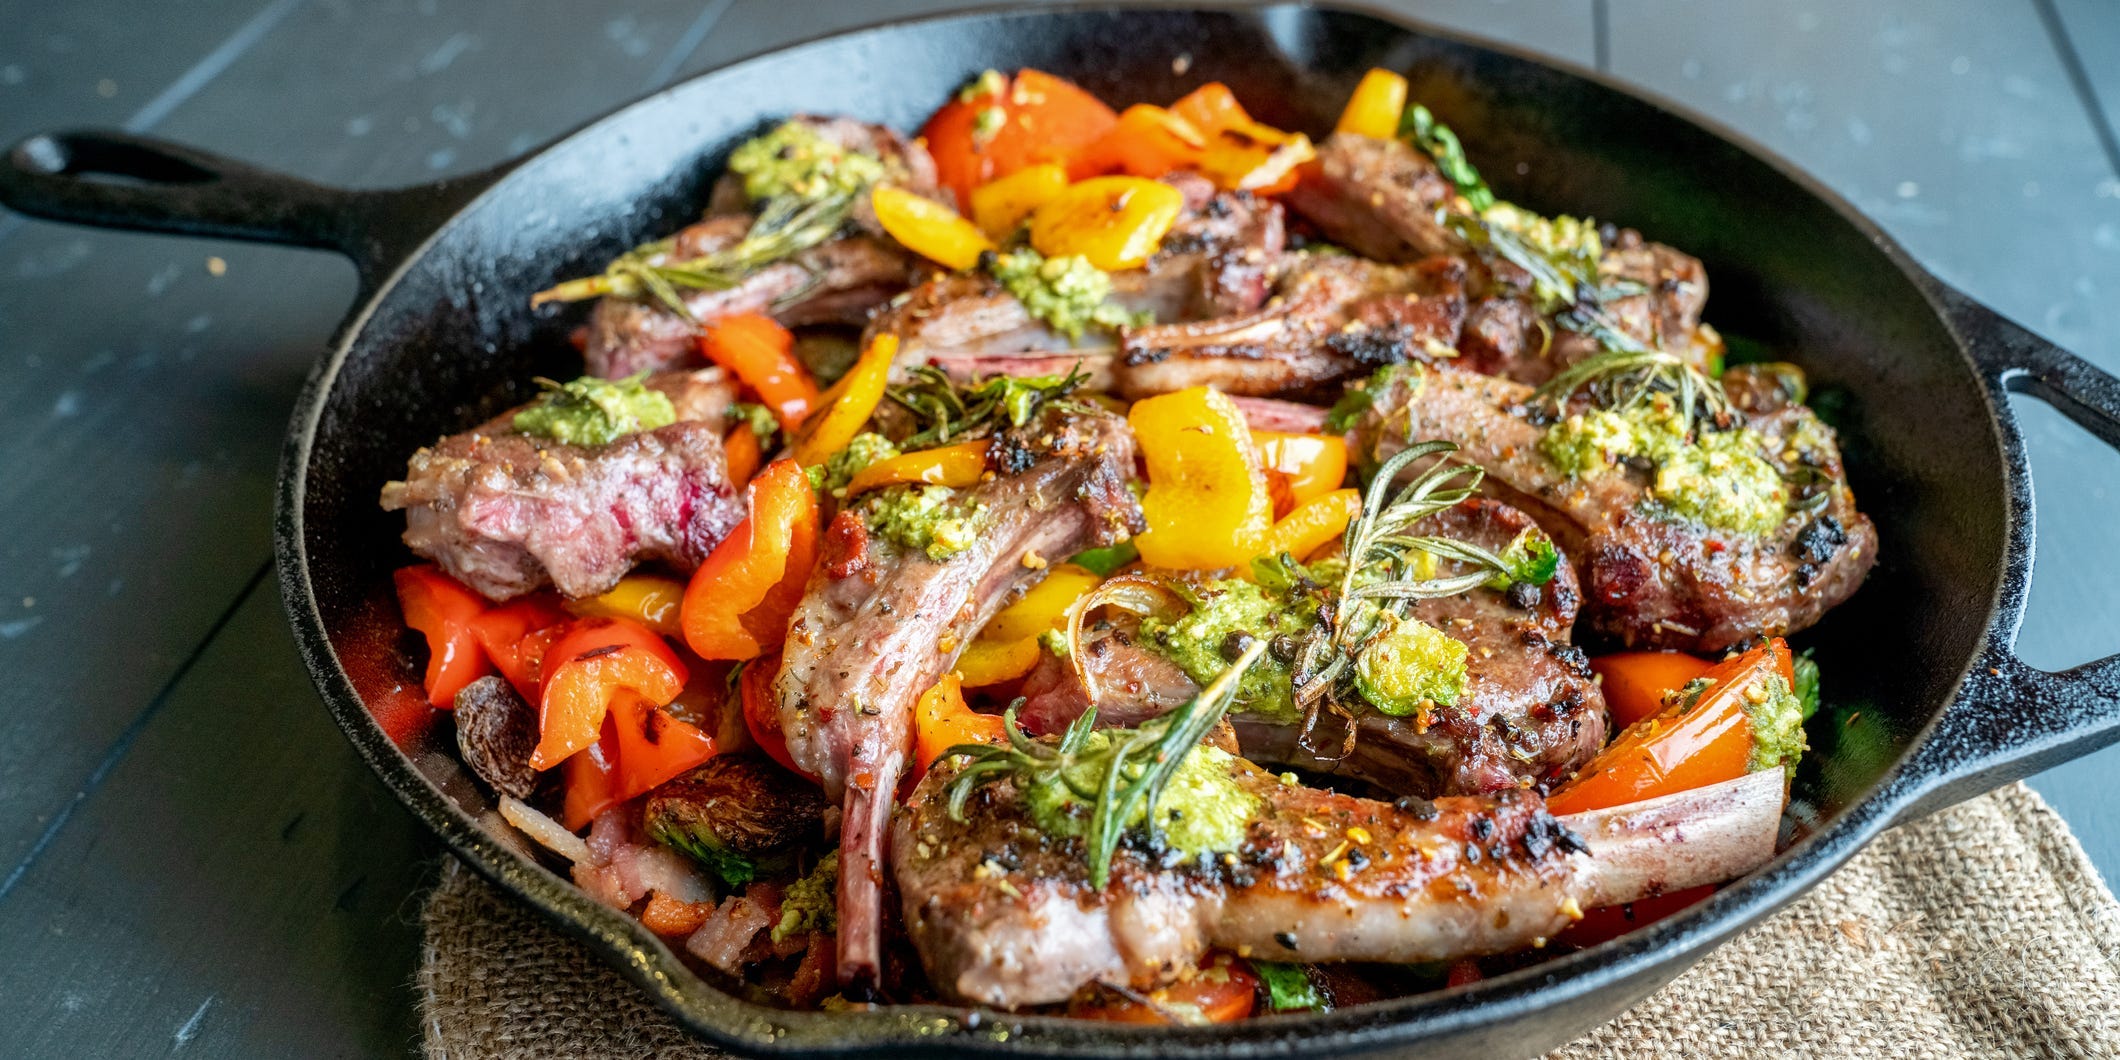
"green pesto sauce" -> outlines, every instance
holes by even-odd
[[[1577,413],[1552,426],[1540,441],[1541,452],[1570,477],[1592,478],[1608,472],[1626,458],[1645,458],[1655,466],[1649,489],[1659,513],[1707,527],[1755,537],[1764,536],[1780,525],[1787,513],[1788,491],[1780,473],[1763,455],[1764,439],[1749,427],[1726,431],[1701,431],[1689,442],[1685,422],[1668,399],[1661,395],[1656,400],[1622,411],[1592,409]]]
[[[960,497],[959,491],[940,485],[911,484],[888,487],[864,495],[859,503],[870,531],[908,549],[924,552],[932,561],[943,562],[974,544],[982,528],[986,511],[982,504]]]
[[[1567,289],[1539,278],[1534,285],[1542,313],[1549,313],[1574,301],[1577,295],[1573,285],[1598,282],[1602,246],[1595,221],[1565,216],[1543,217],[1504,201],[1498,201],[1480,213],[1481,221],[1512,233],[1532,251],[1549,262]]]
[[[875,463],[901,455],[901,451],[884,436],[873,432],[863,432],[856,435],[845,448],[830,455],[824,463],[821,489],[836,497],[844,497],[844,491],[853,476]]]
[[[1193,748],[1165,787],[1154,808],[1157,828],[1168,845],[1191,856],[1235,850],[1242,842],[1249,824],[1260,810],[1260,800],[1240,787],[1231,775],[1235,758],[1218,748],[1202,745]],[[1023,794],[1024,805],[1036,827],[1050,835],[1080,838],[1087,834],[1089,806],[1056,776],[1031,785]],[[1148,812],[1139,806],[1125,827],[1142,828]],[[1106,736],[1095,732],[1089,738],[1093,749]],[[1097,778],[1085,776],[1078,779],[1090,784]]]
[[[645,386],[646,371],[618,381],[586,376],[566,383],[538,379],[545,392],[512,419],[516,431],[569,445],[604,446],[632,433],[664,427],[676,421],[675,409],[667,395]]]
[[[1229,667],[1230,657],[1224,653],[1234,634],[1269,640],[1285,634],[1300,637],[1317,623],[1313,605],[1291,603],[1284,595],[1250,582],[1230,578],[1187,593],[1195,606],[1186,615],[1170,622],[1151,617],[1142,622],[1143,644],[1174,662],[1195,681],[1205,687]],[[1293,696],[1293,675],[1289,666],[1269,653],[1256,662],[1240,680],[1231,711],[1274,721],[1294,721],[1299,715]]]
[[[852,195],[884,177],[884,165],[876,155],[851,150],[823,138],[809,125],[790,121],[737,147],[730,157],[728,168],[742,178],[746,195],[754,202],[778,196],[790,196],[812,201],[836,195]]]
[[[836,932],[837,880],[840,854],[836,849],[823,857],[809,874],[789,886],[783,895],[780,919],[771,932],[771,938],[776,943],[797,932],[815,931],[828,934]]]
[[[1112,290],[1111,276],[1091,265],[1085,257],[1073,255],[1047,259],[1031,248],[995,255],[989,267],[993,276],[1036,317],[1073,340],[1078,340],[1086,329],[1093,326],[1108,329],[1153,323],[1153,314],[1130,312],[1108,300]]]
[[[1365,645],[1355,659],[1355,688],[1380,712],[1395,716],[1413,715],[1438,705],[1452,705],[1465,693],[1468,651],[1467,645],[1414,618],[1399,620],[1388,630]]]
[[[1802,700],[1778,674],[1771,674],[1764,680],[1765,696],[1759,703],[1746,698],[1744,707],[1753,725],[1754,745],[1747,770],[1754,773],[1779,766],[1792,773],[1804,752],[1808,749],[1803,724],[1805,717]]]

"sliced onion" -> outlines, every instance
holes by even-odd
[[[590,857],[588,845],[582,838],[567,830],[558,822],[511,796],[503,796],[499,805],[499,812],[506,821],[540,845],[573,863],[586,863]]]
[[[1109,579],[1077,600],[1068,613],[1067,640],[1070,665],[1084,689],[1092,709],[1099,699],[1095,676],[1084,666],[1081,633],[1085,618],[1107,604],[1143,617],[1158,617],[1169,621],[1188,613],[1191,607],[1167,580],[1136,571]]]

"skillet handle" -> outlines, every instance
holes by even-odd
[[[1910,762],[1903,777],[1917,792],[1898,817],[1906,821],[2120,741],[2120,653],[2060,672],[2044,672],[2021,661],[2013,650],[2023,599],[2022,585],[2011,588],[2011,601],[1992,619],[1982,660],[1968,674],[1955,699]],[[2120,449],[2120,380],[1961,293],[1944,287],[1937,294],[1988,383],[2009,436],[2017,432],[2003,392],[2026,393],[2041,399],[2108,444]],[[2018,546],[2027,552],[2020,569],[2030,572],[2031,511],[2020,512]],[[2032,494],[2029,474],[2018,464],[2013,502],[2029,506]]]
[[[443,220],[498,177],[498,170],[402,189],[359,191],[328,187],[166,141],[116,131],[72,130],[32,135],[14,145],[0,161],[0,203],[30,216],[94,226],[273,243],[334,250],[352,258],[370,287],[415,248]]]

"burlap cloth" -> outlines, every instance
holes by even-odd
[[[2120,908],[2061,819],[2032,790],[2016,784],[1885,835],[1805,899],[1700,961],[1694,968],[1620,1018],[1550,1055],[1548,1060],[1789,1057],[2120,1057]],[[433,1058],[710,1058],[724,1055],[689,1039],[661,1012],[583,948],[451,861],[424,911],[426,939],[419,979],[425,1049]]]

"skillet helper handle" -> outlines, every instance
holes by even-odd
[[[72,130],[31,135],[14,145],[0,162],[0,203],[29,216],[92,226],[253,241],[334,250],[353,258],[368,286],[405,257],[440,222],[495,179],[492,172],[404,189],[361,191],[332,188],[178,144],[118,131]]]
[[[1915,782],[1926,787],[1899,816],[1908,820],[2089,753],[2120,740],[2120,653],[2056,673],[2026,665],[2013,651],[2021,607],[2006,607],[1993,619],[1983,660],[1968,674],[1953,703],[1909,766]],[[2010,434],[2016,427],[2002,395],[2005,391],[2036,396],[2105,442],[2120,449],[2120,380],[1963,294],[1947,288],[1940,293],[1954,323],[1989,383]],[[2028,503],[2032,494],[2027,472],[2026,478],[2012,503]],[[2020,548],[2032,548],[2032,534],[2023,533]],[[2032,526],[2029,511],[2021,525]]]

